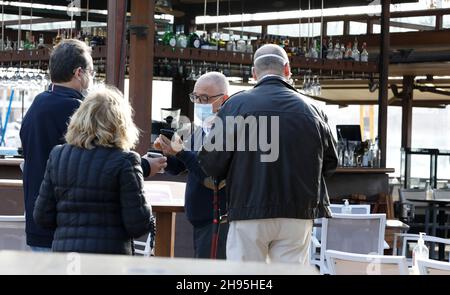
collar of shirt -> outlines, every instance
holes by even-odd
[[[49,87],[48,92],[56,94],[61,96],[68,97],[72,97],[79,100],[83,100],[84,98],[84,96],[79,91],[72,88],[66,87],[60,85],[56,85],[52,84]]]

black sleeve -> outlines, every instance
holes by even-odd
[[[127,231],[132,238],[137,238],[149,232],[151,228],[151,207],[147,203],[144,194],[144,185],[143,174],[139,155],[131,151],[126,157],[119,175],[120,193],[120,199],[123,223]]]
[[[44,177],[40,187],[39,194],[36,200],[34,209],[33,216],[35,223],[44,228],[55,229],[57,225],[56,220],[56,199],[54,193],[54,187],[51,178],[51,155],[48,160]]]
[[[324,123],[324,136],[325,142],[323,159],[323,163],[322,172],[323,176],[328,177],[332,175],[335,172],[338,165],[338,159],[336,147],[336,142],[327,123]]]
[[[146,178],[150,176],[151,171],[151,167],[149,163],[146,159],[142,158],[141,159],[141,165],[143,173],[143,177]]]

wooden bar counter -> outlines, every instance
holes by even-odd
[[[330,198],[335,199],[344,199],[351,195],[364,195],[368,197],[368,199],[377,199],[380,193],[389,194],[389,178],[388,173],[393,173],[395,170],[391,168],[384,168],[344,167],[341,168],[338,168],[334,175],[326,179],[326,182]]]
[[[7,158],[1,159],[0,157],[0,179],[22,179],[22,172],[20,168],[20,164],[23,163],[24,160],[20,158]]]

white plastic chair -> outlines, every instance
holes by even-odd
[[[328,273],[325,252],[328,250],[332,250],[362,254],[375,254],[382,255],[384,250],[384,239],[386,220],[386,214],[334,214],[332,218],[323,220],[322,227],[322,236],[319,267],[321,274]]]
[[[310,248],[310,264],[320,266],[320,255],[319,251],[321,246],[320,242],[321,240],[321,227],[314,227],[312,234]],[[365,204],[361,205],[349,205],[351,209],[352,214],[370,214],[370,204]],[[341,213],[342,211],[343,204],[330,204],[330,209],[332,213]],[[317,224],[322,224],[322,219],[317,219],[313,222]]]
[[[448,188],[444,189],[437,189],[433,190],[433,198],[436,199],[443,199],[445,200],[450,199],[450,189]]]
[[[358,254],[338,251],[330,250],[326,250],[326,257],[329,271],[331,275],[409,275],[406,258],[402,256],[391,256],[364,254]]]
[[[419,234],[407,234],[395,233],[394,238],[394,242],[393,255],[398,254],[397,245],[397,240],[401,238],[401,251],[400,255],[407,257],[408,255],[408,247],[409,243],[413,242],[417,242],[419,238]],[[435,244],[444,244],[444,247],[448,248],[450,245],[450,239],[445,239],[428,235],[424,235],[423,238],[428,247],[430,251],[430,255],[435,251],[431,251],[430,246],[435,246]],[[408,266],[412,266],[412,259],[407,258]],[[449,254],[449,263],[450,261],[450,252]]]
[[[26,244],[25,223],[25,216],[23,215],[16,216],[4,215],[0,215],[0,250],[14,250],[27,251],[28,249]]]
[[[351,214],[370,214],[371,212],[370,213],[371,207],[370,209],[370,204],[361,204],[363,205],[357,204],[359,205],[349,205],[349,206],[351,209]],[[342,213],[342,209],[344,206],[344,204],[330,204],[330,209],[332,213],[337,213],[341,214]]]
[[[151,244],[152,243],[151,236],[149,233],[145,242],[141,241],[137,241],[135,240],[133,241],[134,245],[134,253],[145,257],[149,257],[154,255],[153,250]]]
[[[417,261],[420,276],[421,275],[450,275],[450,263],[432,260],[429,259],[425,260],[419,259]]]

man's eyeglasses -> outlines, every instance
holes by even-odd
[[[93,78],[95,78],[96,74],[96,71],[89,69],[81,69],[86,72]]]
[[[204,104],[208,103],[212,103],[216,100],[222,96],[224,96],[224,94],[220,94],[211,96],[205,95],[197,95],[194,93],[190,93],[189,96],[191,102],[196,103],[200,103]],[[215,98],[217,99],[214,99]]]
[[[83,72],[87,73],[93,78],[95,78],[96,74],[97,74],[96,71],[95,71],[91,69],[84,69],[80,67],[80,68]],[[73,72],[75,75],[75,73],[78,68],[74,70]]]

